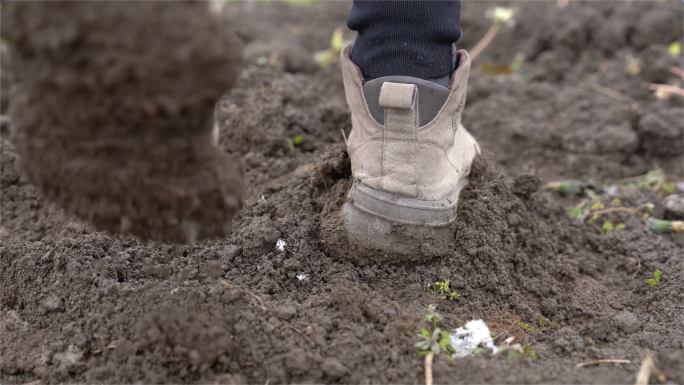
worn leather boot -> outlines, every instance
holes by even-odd
[[[425,80],[401,76],[387,76],[364,82],[362,73],[351,60],[349,46],[340,53],[346,96],[352,115],[352,131],[348,139],[348,150],[352,165],[353,184],[341,213],[349,239],[356,245],[402,253],[416,253],[428,247],[439,250],[449,246],[453,237],[453,223],[456,219],[459,193],[467,184],[473,160],[480,150],[476,141],[461,124],[461,120],[471,63],[468,53],[462,50],[456,53],[457,68],[451,77],[451,87],[447,88]]]

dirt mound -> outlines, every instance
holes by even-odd
[[[3,14],[3,36],[11,47],[11,64],[15,84],[11,108],[14,144],[28,178],[46,198],[104,230],[133,233],[144,238],[184,241],[224,235],[230,232],[230,221],[245,199],[241,165],[237,160],[228,158],[211,143],[212,112],[216,99],[233,85],[240,63],[239,48],[218,16],[210,16],[207,4],[176,3],[169,7],[152,1],[133,7],[120,3],[10,4]]]
[[[340,128],[349,133],[350,121],[336,65],[309,74],[276,60],[281,66],[249,64],[218,107],[223,150],[244,156],[249,198],[233,222],[233,236],[189,246],[177,246],[94,232],[43,201],[17,170],[11,142],[2,143],[2,228],[0,240],[0,382],[87,383],[261,383],[270,382],[415,383],[424,381],[423,360],[415,349],[416,333],[426,326],[424,304],[437,304],[442,328],[450,330],[472,319],[489,319],[506,310],[526,323],[544,331],[527,330],[522,343],[535,347],[538,359],[512,359],[486,352],[452,362],[437,356],[433,369],[436,383],[632,383],[647,348],[652,351],[658,368],[669,382],[682,383],[683,332],[679,318],[684,309],[682,237],[646,233],[640,220],[631,213],[612,213],[604,218],[627,227],[606,235],[598,225],[570,217],[566,209],[580,204],[581,197],[564,196],[539,186],[560,176],[616,178],[641,174],[658,162],[667,173],[681,175],[682,151],[675,139],[683,132],[673,128],[682,112],[674,100],[655,100],[642,85],[658,77],[645,71],[634,78],[624,72],[624,49],[642,59],[670,41],[648,32],[642,24],[621,25],[620,18],[637,11],[650,19],[682,13],[682,6],[671,3],[572,3],[561,12],[555,2],[518,5],[518,27],[497,37],[481,58],[484,63],[509,63],[517,52],[531,53],[523,64],[527,76],[492,76],[480,70],[473,71],[464,122],[486,152],[474,165],[470,185],[462,195],[454,234],[456,243],[451,254],[422,261],[383,263],[355,258],[351,251],[331,246],[339,211],[349,187],[349,160]],[[262,57],[279,37],[309,52],[327,47],[331,31],[347,18],[339,2],[322,2],[307,7],[239,2],[227,4],[227,17],[239,17],[236,28],[247,48]],[[665,208],[663,195],[649,187],[615,192],[625,208],[653,202],[652,217],[682,219]],[[483,10],[492,3],[464,2],[462,48],[470,48],[488,27]],[[594,81],[634,99],[616,99],[577,84],[606,58],[610,61]],[[427,285],[447,280],[460,299],[443,300],[427,291]],[[597,359],[626,359],[630,364],[603,364],[578,368],[576,364]],[[302,33],[275,34],[281,24],[300,26]],[[652,289],[646,282],[658,268],[662,282]],[[659,67],[671,64],[671,58],[655,55]],[[575,57],[567,67],[560,58]],[[552,325],[539,325],[541,315]]]
[[[317,191],[311,178],[296,178],[271,193],[268,200],[284,210],[262,215],[259,203],[251,202],[235,223],[242,231],[226,241],[176,248],[95,234],[60,241],[4,242],[1,297],[7,335],[26,337],[3,339],[3,373],[14,378],[40,377],[47,381],[124,382],[260,381],[377,382],[416,382],[422,379],[421,361],[413,348],[414,334],[422,325],[421,304],[438,302],[447,328],[474,318],[488,318],[505,309],[533,325],[541,314],[564,326],[559,332],[529,333],[526,341],[538,347],[540,362],[512,364],[522,369],[517,376],[486,374],[480,369],[464,377],[462,370],[483,365],[509,366],[510,362],[479,356],[452,364],[438,361],[435,375],[443,381],[543,382],[569,375],[578,382],[591,381],[598,372],[575,369],[566,363],[607,357],[617,350],[623,358],[639,362],[642,347],[676,353],[682,332],[673,325],[681,306],[676,278],[681,273],[680,248],[664,239],[635,230],[604,237],[572,221],[550,193],[530,193],[537,181],[525,174],[512,182],[489,170],[479,185],[464,193],[456,237],[458,244],[453,255],[423,263],[372,264],[360,268],[348,260],[328,257],[318,235],[319,209],[315,202],[298,194],[305,191]],[[663,285],[655,291],[633,279],[632,255],[642,255],[640,271],[650,272],[657,267],[663,271]],[[427,283],[449,279],[462,298],[456,301],[440,300],[425,291]],[[631,380],[632,370],[601,371],[601,382],[623,383]],[[217,277],[260,294],[264,308],[252,296],[222,283]],[[349,184],[339,178],[321,201],[333,201],[338,185]],[[21,290],[27,285],[36,286],[35,290]],[[282,252],[274,243],[284,241]]]

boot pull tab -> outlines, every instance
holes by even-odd
[[[419,104],[418,86],[411,84],[385,82],[382,86],[379,98],[379,106],[385,109],[385,140],[416,140],[416,136],[418,131],[419,113],[418,102]]]
[[[385,111],[383,138],[382,164],[383,176],[381,182],[381,188],[397,192],[408,197],[416,197],[417,193],[416,176],[416,160],[418,133],[418,111],[418,89],[416,85],[399,83],[385,82],[382,86],[379,98],[379,104]]]
[[[383,108],[408,110],[415,109],[417,100],[417,87],[412,84],[408,84],[385,82],[382,86],[379,98],[379,105]]]

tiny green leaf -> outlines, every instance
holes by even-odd
[[[674,182],[666,182],[661,185],[661,190],[666,196],[674,193],[676,189],[676,186]]]
[[[682,47],[680,42],[678,41],[674,41],[676,42],[671,43],[668,48],[668,51],[671,56],[678,57],[681,55],[682,51]]]
[[[611,222],[604,222],[602,228],[604,231],[605,235],[609,235],[614,229],[613,223]]]
[[[671,226],[671,221],[665,220],[654,219],[650,219],[648,229],[652,232],[656,234],[664,233],[672,231]]]
[[[303,136],[299,135],[298,135],[293,138],[294,145],[295,144],[301,144],[303,141]]]
[[[579,208],[573,207],[569,207],[566,209],[569,215],[574,218],[578,218],[582,216],[582,210]]]
[[[451,343],[451,339],[448,337],[444,338],[443,338],[439,341],[439,345],[443,350],[448,345]]]
[[[512,349],[511,349],[509,350],[508,351],[508,355],[507,359],[510,361],[513,361],[518,359],[518,352]]]

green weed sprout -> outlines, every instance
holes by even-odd
[[[540,315],[539,323],[539,327],[521,322],[518,322],[519,326],[523,329],[530,332],[544,332],[552,330],[556,330],[560,328],[557,322],[551,320],[546,318],[542,315]]]
[[[450,290],[450,280],[447,280],[443,282],[436,282],[434,285],[428,284],[428,292],[440,296],[440,299],[448,299],[455,300],[460,299],[461,295],[455,291]]]
[[[584,183],[578,180],[562,180],[564,181],[559,181],[547,183],[544,187],[545,190],[554,190],[564,195],[580,195],[583,191],[584,187]]]
[[[660,234],[670,232],[684,232],[684,221],[672,221],[649,218],[648,225],[647,229],[653,233]]]
[[[622,223],[615,225],[614,226],[612,222],[607,221],[603,223],[602,228],[604,232],[605,235],[607,236],[612,232],[616,230],[620,230],[625,229],[626,226]]]
[[[292,156],[296,156],[296,152],[295,145],[300,145],[303,141],[303,136],[299,135],[297,135],[292,138],[288,138],[287,141],[288,147]]]
[[[654,275],[654,279],[650,279],[644,281],[647,283],[649,283],[651,288],[655,288],[660,282],[661,272],[660,270],[656,270],[653,275]]]
[[[427,305],[428,313],[425,317],[425,321],[432,323],[432,332],[431,332],[425,328],[422,329],[420,334],[417,334],[419,341],[415,346],[420,349],[419,356],[424,356],[430,353],[437,355],[442,353],[446,354],[448,359],[453,360],[451,356],[455,351],[451,344],[451,340],[448,332],[437,327],[439,320],[439,315],[436,310],[436,307],[432,305]]]
[[[532,361],[536,361],[538,358],[537,353],[535,348],[529,345],[523,345],[519,343],[511,344],[515,337],[508,337],[503,344],[498,347],[495,353],[496,354],[503,352],[507,352],[507,359],[510,361],[515,361],[525,356],[529,356]]]
[[[322,68],[327,68],[331,64],[337,60],[339,56],[342,49],[347,45],[351,43],[351,41],[343,41],[343,28],[337,28],[333,33],[331,39],[330,47],[325,50],[314,53],[314,59],[317,64]]]

